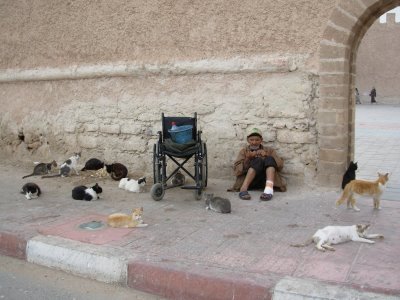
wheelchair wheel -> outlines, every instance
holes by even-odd
[[[158,201],[162,200],[163,197],[165,193],[165,189],[164,189],[162,184],[160,183],[155,183],[151,188],[150,192],[153,199],[153,200]]]
[[[158,149],[157,144],[154,144],[153,151],[153,180],[154,184],[162,182],[162,174],[161,169],[162,167],[159,160],[159,153]]]

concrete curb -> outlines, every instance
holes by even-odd
[[[323,300],[330,299],[334,300],[353,299],[374,300],[379,299],[392,300],[399,299],[399,297],[380,294],[369,292],[362,292],[346,287],[334,285],[331,285],[308,279],[307,280],[290,277],[286,277],[279,281],[274,289],[272,300],[294,300],[319,299]]]
[[[285,300],[308,299],[330,299],[334,300],[351,299],[384,299],[391,300],[400,299],[399,297],[365,291],[360,291],[347,287],[326,284],[315,280],[286,277],[282,278],[272,273],[268,280],[255,274],[249,273],[244,277],[242,273],[235,274],[230,271],[198,265],[185,265],[176,261],[151,261],[133,257],[127,258],[122,249],[116,248],[101,249],[97,246],[53,236],[36,236],[27,240],[23,238],[6,233],[0,233],[0,254],[26,260],[32,263],[60,270],[84,277],[108,283],[116,283],[145,292],[171,299],[212,300],[237,299],[246,300],[264,299]]]
[[[187,266],[183,265],[178,262],[154,262],[132,261],[128,267],[128,286],[133,288],[139,290],[163,296],[172,299],[210,300],[213,299],[239,299],[243,300],[266,299],[271,299],[273,288],[280,277],[272,276],[266,280],[265,277],[260,277],[255,274],[248,273],[234,274],[230,271],[228,272],[219,268],[213,268],[196,265]]]
[[[26,248],[27,242],[25,238],[22,238],[8,233],[4,233],[0,232],[0,254],[25,260],[26,258]]]
[[[57,237],[38,236],[29,240],[27,244],[26,258],[29,262],[49,267],[63,270],[70,273],[108,283],[120,283],[126,285],[127,279],[127,260],[123,254],[118,252],[118,248],[111,251],[99,251],[97,247],[79,242]]]

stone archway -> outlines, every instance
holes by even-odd
[[[317,182],[324,186],[339,186],[344,172],[349,162],[354,157],[354,92],[356,68],[355,66],[358,47],[364,35],[372,24],[384,13],[400,5],[400,0],[340,0],[331,15],[320,43],[320,99],[318,111],[318,143],[319,149],[317,169]]]

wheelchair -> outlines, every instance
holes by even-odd
[[[180,187],[183,189],[189,189],[194,191],[194,196],[197,201],[201,199],[203,190],[207,187],[208,166],[207,159],[207,149],[206,144],[201,139],[201,131],[197,130],[197,113],[194,113],[194,117],[166,117],[163,112],[161,117],[162,125],[162,131],[158,131],[158,141],[153,148],[153,173],[154,183],[150,191],[152,198],[156,201],[160,201],[164,196],[166,190],[175,187]],[[188,136],[189,142],[182,144],[177,143],[173,141],[173,132],[171,135],[170,130],[174,122],[177,126],[181,128],[192,126],[191,131],[191,136]],[[167,175],[167,162],[173,163],[173,171]],[[186,181],[184,173],[195,182],[191,185],[185,185]],[[194,162],[193,169],[185,166],[189,161]],[[188,130],[186,135],[190,135]]]

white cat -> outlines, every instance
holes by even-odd
[[[75,154],[65,161],[60,167],[59,174],[53,175],[42,176],[42,178],[59,177],[65,177],[71,175],[72,170],[74,170],[77,176],[78,175],[79,175],[78,171],[77,166],[78,161],[81,155],[81,153],[75,153]]]
[[[366,230],[369,228],[370,224],[357,224],[359,225],[345,226],[328,226],[318,230],[308,241],[303,244],[293,244],[290,246],[297,247],[301,247],[306,246],[314,242],[318,250],[323,251],[327,250],[336,251],[330,244],[336,244],[343,243],[349,241],[354,241],[374,244],[375,242],[368,239],[383,238],[384,236],[380,234],[366,234]]]
[[[139,193],[145,185],[146,183],[146,177],[142,177],[137,180],[128,178],[122,178],[119,183],[119,188],[127,190],[127,191]]]

